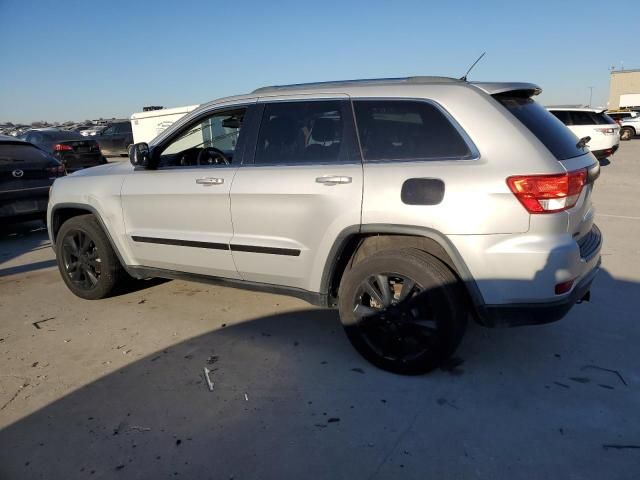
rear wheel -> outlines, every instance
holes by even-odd
[[[415,249],[396,251],[383,251],[366,258],[345,273],[340,285],[338,300],[341,320],[351,344],[369,361],[382,369],[403,374],[421,374],[434,369],[455,351],[464,333],[467,318],[466,303],[458,280],[448,267],[431,255]]]
[[[635,131],[631,128],[627,127],[623,127],[621,130],[620,135],[620,139],[625,141],[627,140],[631,140],[635,135]]]
[[[120,283],[128,277],[120,263],[106,235],[93,215],[82,215],[70,219],[62,225],[56,239],[56,254],[59,270],[66,285],[75,295],[85,299],[99,299],[107,297],[113,294]]]

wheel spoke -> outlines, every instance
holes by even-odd
[[[399,296],[398,302],[401,302],[410,297],[416,286],[416,283],[412,280],[408,278],[404,277],[401,290]]]
[[[385,275],[379,274],[375,277],[378,284],[379,290],[382,295],[382,304],[386,307],[390,306],[393,300],[393,296],[391,291],[391,287],[389,283],[389,277]]]
[[[369,278],[363,285],[364,289],[370,296],[373,300],[381,306],[385,305],[384,304],[383,298],[376,285],[373,278]]]
[[[77,256],[79,252],[79,248],[75,238],[74,236],[68,236],[64,238],[63,246],[68,248],[71,252],[72,253]]]
[[[362,304],[357,304],[355,308],[354,309],[354,315],[355,315],[357,319],[362,319],[368,317],[370,317],[379,313],[379,310],[366,306]]]
[[[90,282],[91,286],[95,286],[97,284],[98,280],[97,276],[91,270],[89,267],[86,267],[85,272],[86,276]]]
[[[84,234],[86,233],[81,233],[80,248],[80,253],[86,253],[90,247],[91,241],[91,240],[88,235]]]

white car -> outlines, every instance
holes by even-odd
[[[548,110],[561,121],[580,139],[591,137],[587,144],[592,153],[599,159],[603,159],[613,155],[618,148],[620,141],[620,126],[611,118],[606,114],[604,109],[583,108],[569,107],[549,107]]]
[[[99,125],[80,131],[79,133],[83,136],[94,136],[101,132],[108,127],[106,126],[108,125]]]

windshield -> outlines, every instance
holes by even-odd
[[[493,95],[498,101],[526,127],[537,137],[558,160],[563,160],[582,155],[588,151],[586,147],[581,148],[577,147],[578,139],[566,126],[543,107],[530,98],[510,95]]]

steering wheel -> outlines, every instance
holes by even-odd
[[[197,165],[229,165],[230,163],[227,158],[224,152],[214,147],[206,147],[201,150],[198,154],[197,159]]]

